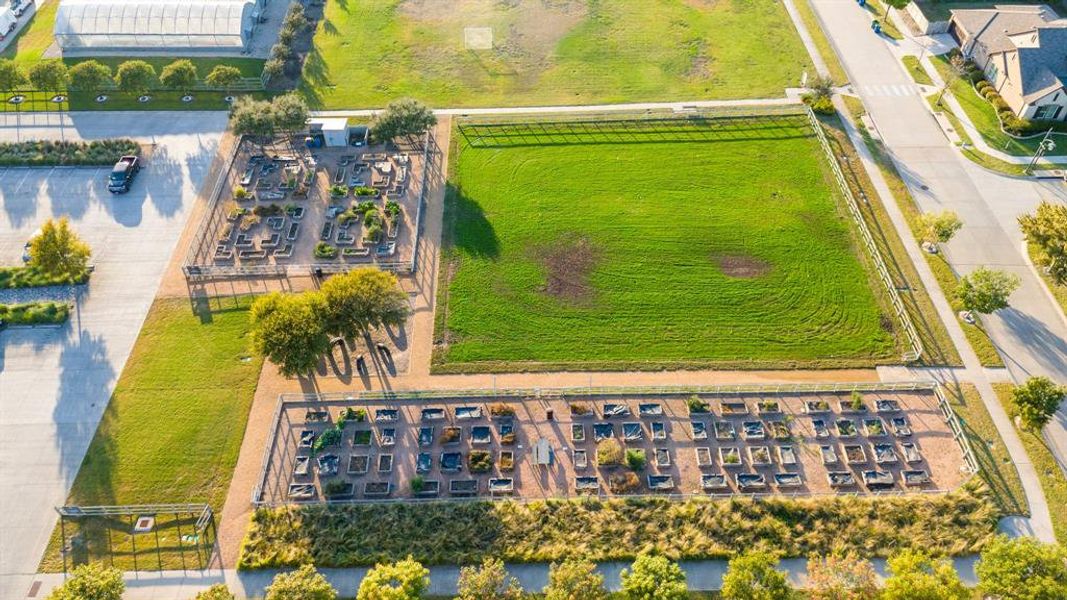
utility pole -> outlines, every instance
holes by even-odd
[[[1054,129],[1050,127],[1039,144],[1031,161],[1025,170],[1023,174],[1030,175],[1033,169],[1040,160],[1046,153],[1046,152],[1054,150],[1056,147],[1055,141],[1050,138],[1050,137]]]

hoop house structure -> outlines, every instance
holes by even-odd
[[[94,49],[99,50],[136,48],[142,50],[162,49],[203,50],[231,50],[244,48],[250,39],[259,16],[258,2],[252,0],[60,0],[53,35],[63,50]]]

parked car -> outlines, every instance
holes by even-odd
[[[130,155],[131,156],[124,156],[116,163],[111,172],[109,177],[108,188],[109,191],[116,194],[125,193],[129,191],[131,185],[141,166],[138,157]]]
[[[31,253],[32,243],[34,239],[42,233],[41,229],[39,227],[30,235],[26,242],[24,246],[22,257],[23,263],[29,263],[31,259]]]

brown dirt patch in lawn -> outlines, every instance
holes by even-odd
[[[546,280],[542,291],[546,294],[560,300],[576,304],[582,304],[591,300],[595,292],[588,279],[599,262],[601,254],[599,250],[588,238],[578,237],[559,244],[542,248],[537,253],[537,258],[546,271]]]
[[[757,258],[745,255],[719,255],[713,259],[725,275],[732,278],[741,279],[754,279],[765,275],[771,271],[772,265],[767,262]]]

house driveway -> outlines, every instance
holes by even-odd
[[[129,194],[114,196],[106,192],[106,168],[0,168],[0,265],[19,265],[23,242],[49,217],[68,216],[75,230],[91,245],[96,269],[89,284],[74,293],[75,308],[69,325],[56,329],[11,329],[0,333],[0,502],[0,598],[24,598],[56,520],[54,507],[63,503],[156,292],[163,273],[214,158],[226,121],[225,113],[80,113],[65,117],[23,117],[18,127],[14,117],[0,118],[0,140],[9,141],[39,138],[68,139],[129,136],[156,146]]]

